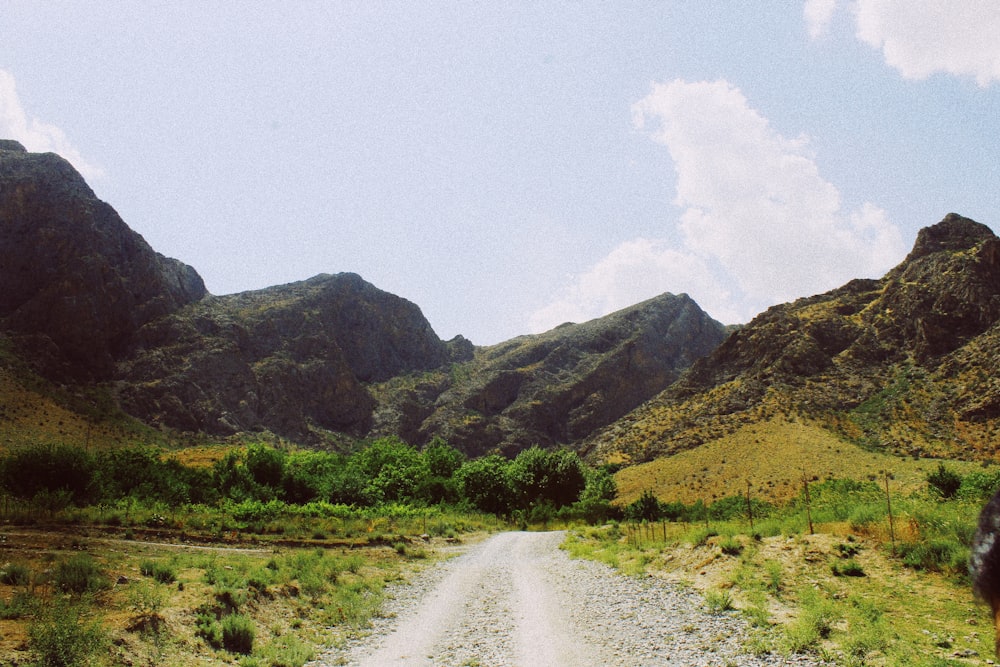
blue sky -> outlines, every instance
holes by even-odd
[[[1000,10],[994,1],[812,0],[805,2],[307,2],[283,3],[127,2],[46,2],[0,0],[0,137],[18,139],[33,151],[57,151],[76,165],[95,191],[159,251],[195,266],[213,294],[225,294],[349,270],[419,305],[441,338],[463,335],[480,345],[599,316],[664,292],[686,293],[724,323],[745,322],[770,305],[832,289],[855,277],[878,277],[905,257],[919,230],[954,210],[1000,230]]]

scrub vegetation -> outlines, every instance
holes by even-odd
[[[70,665],[161,665],[222,664],[298,666],[317,656],[317,651],[362,630],[379,608],[384,585],[432,563],[455,542],[471,540],[496,529],[586,518],[603,521],[613,512],[614,482],[606,471],[587,468],[574,453],[530,448],[512,459],[495,456],[470,461],[440,439],[419,450],[391,437],[361,444],[351,453],[298,450],[255,443],[191,463],[150,448],[89,449],[49,444],[11,449],[0,461],[0,515],[4,522],[0,537],[0,662],[5,664]]]
[[[703,592],[707,608],[720,613],[741,613],[755,629],[754,651],[788,654],[807,652],[839,665],[933,666],[987,664],[994,658],[992,621],[988,606],[972,597],[966,565],[979,509],[1000,484],[1000,471],[991,468],[960,474],[953,465],[938,462],[919,488],[905,489],[889,474],[875,480],[824,479],[802,487],[799,494],[783,502],[755,502],[745,494],[721,498],[711,504],[661,500],[648,491],[624,507],[624,520],[574,531],[564,547],[574,556],[600,560],[631,575],[664,577]]]

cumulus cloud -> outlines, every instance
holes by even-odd
[[[899,71],[904,78],[920,80],[936,73],[945,73],[960,77],[972,76],[981,88],[1000,80],[1000,42],[995,38],[1000,32],[1000,17],[995,0],[962,0],[958,2],[944,2],[940,0],[858,0],[852,5],[858,39],[881,51],[887,64]],[[804,7],[804,17],[811,36],[818,37],[824,33],[836,9],[837,0],[807,0]]]
[[[23,107],[17,93],[15,78],[8,72],[0,68],[0,138],[13,139],[18,141],[31,152],[55,152],[70,162],[86,178],[91,179],[103,176],[103,170],[84,159],[77,149],[71,145],[64,132],[58,127],[28,116]]]
[[[843,211],[838,189],[820,176],[806,137],[784,138],[750,105],[740,90],[724,81],[690,83],[678,80],[654,86],[651,93],[633,106],[634,124],[669,149],[676,173],[675,203],[684,210],[675,224],[680,233],[679,245],[672,247],[662,241],[643,239],[624,243],[575,281],[556,303],[535,313],[532,322],[535,332],[566,319],[577,321],[598,316],[664,291],[687,292],[713,316],[725,322],[746,321],[767,306],[828,290],[856,277],[880,275],[906,253],[900,230],[888,221],[883,210],[868,202],[855,211]]]
[[[837,0],[806,0],[804,7],[803,14],[810,36],[815,39],[820,37],[826,33],[837,7]]]

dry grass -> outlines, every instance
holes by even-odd
[[[197,629],[198,610],[219,609],[221,591],[230,590],[255,627],[254,664],[302,665],[301,655],[313,655],[362,628],[377,606],[383,585],[435,562],[439,548],[447,545],[442,537],[429,542],[410,537],[414,545],[404,551],[387,545],[356,548],[311,546],[307,548],[261,548],[250,543],[207,545],[156,543],[117,539],[91,529],[35,530],[11,528],[0,536],[0,570],[15,564],[30,570],[33,582],[28,586],[0,583],[0,602],[7,603],[28,591],[33,605],[28,614],[0,621],[0,664],[28,664],[31,658],[28,628],[49,606],[67,598],[52,586],[50,574],[55,566],[82,553],[90,554],[105,575],[108,586],[84,602],[87,617],[97,620],[108,642],[95,665],[233,665],[238,657],[220,648],[211,647]],[[143,563],[161,563],[175,572],[176,580],[167,585],[141,573]],[[335,580],[325,573],[334,562]],[[266,585],[245,583],[263,577]],[[243,583],[225,584],[227,577]],[[299,575],[288,573],[300,566]],[[475,534],[462,539],[478,539]]]
[[[732,433],[694,449],[623,469],[615,477],[619,491],[618,503],[627,504],[636,500],[643,491],[649,489],[662,501],[679,501],[689,504],[701,499],[707,503],[722,497],[745,493],[748,479],[751,484],[751,495],[761,499],[780,502],[796,496],[802,488],[802,478],[812,481],[834,478],[862,480],[880,478],[880,471],[891,471],[893,491],[908,492],[924,484],[926,475],[937,468],[937,460],[905,458],[868,451],[841,439],[829,431],[805,421],[774,417],[766,421],[742,426]],[[979,464],[956,462],[949,464],[962,474],[979,468]]]

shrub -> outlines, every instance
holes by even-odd
[[[107,587],[109,582],[94,560],[88,553],[80,554],[58,564],[54,574],[54,582],[57,588],[68,593],[81,594],[99,591]]]
[[[721,550],[723,554],[731,556],[739,556],[743,550],[743,545],[734,537],[730,536],[723,539],[719,544]]]
[[[151,577],[156,581],[163,584],[170,584],[176,581],[176,575],[173,569],[168,565],[154,561],[143,561],[140,566],[140,573],[144,576]]]
[[[954,541],[937,539],[924,542],[907,542],[899,545],[899,553],[906,566],[918,570],[937,572],[964,572],[968,556],[968,549]]]
[[[719,590],[712,590],[706,591],[705,596],[706,603],[710,611],[714,613],[718,613],[733,610],[732,597],[728,590],[721,589]]]
[[[933,473],[928,474],[926,478],[927,482],[941,498],[948,499],[953,498],[957,493],[962,484],[962,476],[947,468],[943,463],[939,463],[937,470]]]
[[[255,635],[255,629],[252,621],[249,617],[239,614],[231,614],[223,618],[221,622],[222,644],[228,652],[248,655],[252,652]]]
[[[0,574],[0,582],[6,585],[19,586],[26,586],[30,585],[31,579],[31,572],[28,567],[17,563],[10,563]]]
[[[203,612],[198,613],[195,623],[196,627],[196,636],[202,637],[211,648],[222,648],[222,630],[213,613]]]
[[[840,576],[861,577],[866,576],[862,566],[853,559],[850,559],[842,563],[834,562],[831,567],[832,574],[835,576]]]
[[[29,628],[29,646],[36,656],[39,667],[74,667],[87,664],[92,656],[103,646],[106,640],[105,633],[98,622],[88,622],[83,619],[77,606],[58,605],[47,617],[31,624]]]

